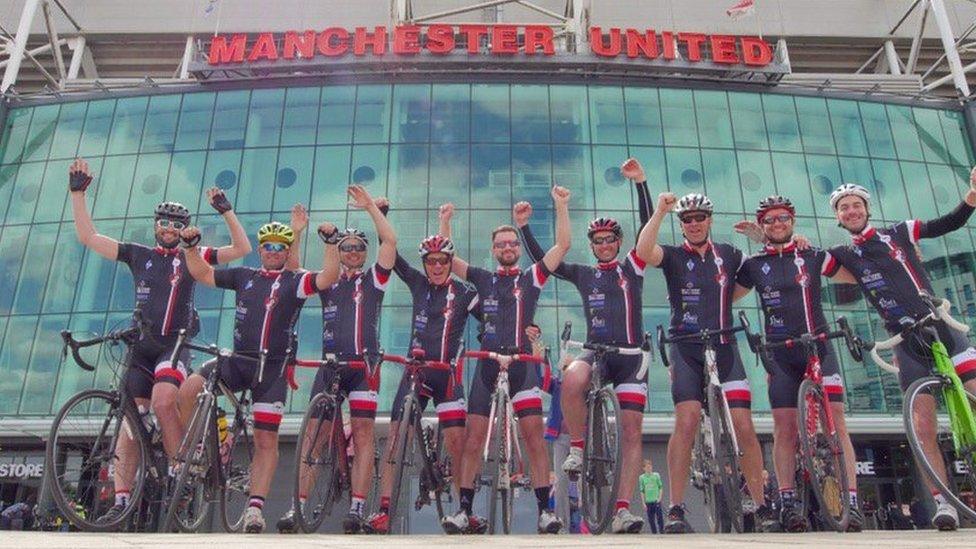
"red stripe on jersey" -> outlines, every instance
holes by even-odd
[[[302,283],[302,287],[304,296],[310,296],[316,292],[315,275],[312,273],[306,273],[303,277]]]
[[[629,254],[632,261],[642,270],[646,268],[646,262],[637,254],[636,249],[632,249]]]

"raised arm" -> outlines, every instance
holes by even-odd
[[[636,253],[644,261],[655,267],[659,266],[664,256],[664,251],[658,243],[660,228],[665,216],[672,210],[678,200],[673,193],[666,192],[659,195],[657,207],[648,222],[641,230],[636,245]]]
[[[531,204],[522,200],[514,205],[513,210],[513,221],[526,247],[526,250],[532,262],[537,262],[543,260],[545,251],[536,238],[528,223],[533,211]],[[561,263],[559,267],[555,271],[551,271],[553,275],[564,280],[567,276],[565,263]]]
[[[393,270],[401,280],[409,284],[410,282],[418,277],[424,277],[424,274],[412,266],[397,250]],[[390,207],[390,201],[385,197],[377,197],[374,201],[382,214],[387,217]]]
[[[917,238],[936,238],[957,230],[965,225],[976,209],[976,167],[970,172],[970,188],[961,202],[954,210],[943,216],[923,223],[918,228]]]
[[[636,189],[640,221],[640,225],[637,230],[638,235],[649,220],[653,212],[653,208],[647,183],[647,179],[642,166],[635,158],[630,158],[621,165],[621,173],[624,177],[633,181]]]
[[[322,269],[316,275],[315,281],[317,289],[324,290],[332,286],[338,279],[340,272],[340,267],[338,247],[338,230],[333,223],[325,222],[319,225],[317,231],[318,236],[323,242],[325,246]]]
[[[301,203],[293,205],[291,212],[290,225],[294,233],[294,240],[289,248],[289,252],[285,264],[285,269],[292,271],[299,270],[302,262],[301,258],[302,252],[302,237],[308,225],[308,215],[305,207]]]
[[[397,235],[388,220],[382,213],[372,197],[362,185],[352,185],[347,189],[352,205],[367,212],[370,216],[376,229],[380,244],[377,256],[377,263],[382,267],[388,270],[393,270],[396,258]]]
[[[450,239],[452,233],[451,226],[451,222],[454,212],[454,206],[451,202],[440,205],[438,214],[439,226],[439,234],[444,237]],[[462,279],[467,281],[468,266],[469,264],[455,253],[452,264],[452,273]]]
[[[201,237],[199,228],[194,226],[184,228],[181,232],[181,236],[185,250],[187,269],[195,280],[208,286],[212,287],[216,287],[213,267],[206,262],[203,258],[198,247],[199,242]]]
[[[74,225],[79,242],[101,256],[114,261],[118,259],[119,242],[112,238],[99,234],[96,229],[87,208],[85,193],[93,178],[91,174],[87,163],[84,159],[78,158],[72,164],[69,169],[69,189],[74,219]]]
[[[233,210],[231,205],[224,192],[216,187],[207,190],[207,196],[210,204],[223,218],[229,229],[231,240],[231,245],[216,248],[218,264],[225,264],[244,257],[252,251],[252,247],[244,229]]]
[[[547,251],[542,260],[549,272],[555,272],[561,264],[571,245],[571,239],[569,215],[569,200],[571,195],[569,190],[557,185],[552,188],[551,193],[554,202],[556,213],[556,236],[554,245]]]

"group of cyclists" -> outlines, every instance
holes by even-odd
[[[266,529],[263,508],[278,462],[278,432],[288,391],[287,358],[299,312],[307,299],[317,294],[322,304],[322,351],[351,361],[379,348],[378,327],[385,291],[394,272],[409,288],[413,301],[409,352],[445,363],[457,356],[469,315],[480,324],[480,349],[500,353],[532,353],[531,328],[541,291],[552,276],[573,283],[583,300],[587,342],[636,349],[643,342],[642,289],[648,267],[659,269],[665,278],[671,311],[670,333],[677,336],[732,327],[732,304],[756,288],[764,318],[765,337],[773,342],[828,328],[821,301],[821,276],[860,286],[892,335],[906,316],[917,320],[929,312],[919,293],[933,290],[915,245],[921,238],[936,238],[962,227],[976,209],[976,169],[963,201],[951,213],[930,221],[909,220],[886,228],[871,225],[872,199],[865,187],[845,183],[830,194],[830,207],[852,240],[824,251],[794,232],[796,209],[787,197],[769,196],[758,203],[754,220],[737,222],[734,229],[762,245],[751,257],[730,244],[711,240],[714,205],[705,195],[661,193],[653,206],[642,166],[635,158],[622,163],[621,174],[634,182],[641,222],[632,248],[625,249],[621,222],[605,216],[591,220],[586,231],[595,263],[587,265],[564,262],[570,243],[569,189],[552,186],[556,233],[551,248],[542,248],[528,225],[534,209],[525,201],[513,205],[513,224],[496,227],[489,237],[495,269],[475,267],[459,257],[451,237],[452,204],[439,208],[439,232],[419,242],[420,269],[399,253],[397,234],[385,215],[392,205],[358,185],[348,187],[350,205],[369,214],[379,238],[374,262],[367,265],[370,243],[364,231],[323,222],[315,228],[325,250],[319,271],[301,267],[301,242],[310,220],[302,205],[293,207],[289,224],[271,222],[260,227],[257,236],[260,267],[217,267],[247,256],[253,249],[227,197],[217,187],[206,191],[207,200],[228,225],[231,243],[222,247],[205,246],[186,206],[172,202],[159,203],[154,213],[155,245],[121,242],[97,232],[84,199],[93,178],[86,162],[78,158],[69,169],[69,186],[78,240],[99,255],[127,264],[133,276],[136,300],[153,333],[132,346],[132,365],[123,380],[141,410],[154,410],[173,471],[186,424],[209,371],[191,372],[189,353],[172,354],[180,330],[192,336],[200,330],[193,300],[195,283],[235,291],[234,354],[244,358],[221,362],[221,378],[231,391],[251,390],[255,446],[243,530],[256,534]],[[773,463],[779,483],[778,502],[764,496],[762,454],[752,421],[750,388],[734,335],[721,335],[714,343],[720,380],[740,447],[746,488],[756,506],[756,525],[764,531],[805,531],[808,526],[793,485],[797,431],[797,391],[807,360],[799,349],[779,349],[768,385],[774,423]],[[562,367],[560,403],[572,449],[560,468],[575,477],[583,468],[586,415],[584,398],[594,366],[612,386],[620,404],[620,481],[611,528],[614,533],[638,533],[644,520],[629,509],[641,467],[641,425],[647,398],[647,374],[638,355],[622,353],[599,360],[585,350]],[[432,399],[452,468],[459,510],[441,520],[447,534],[485,533],[488,524],[471,509],[488,431],[491,397],[500,366],[496,361],[480,360],[466,392],[456,371],[426,371],[424,402]],[[378,509],[366,509],[374,474],[374,429],[379,381],[364,369],[337,373],[349,406],[355,455],[352,462],[350,507],[342,526],[346,533],[390,531],[390,464],[382,459]],[[705,358],[702,344],[684,340],[669,346],[675,425],[667,450],[670,498],[665,533],[691,533],[685,502],[694,438],[702,411]],[[536,364],[516,361],[508,366],[510,393],[537,503],[537,532],[557,534],[563,527],[550,505],[550,464],[544,439],[542,373]],[[844,389],[833,347],[820,343],[823,379],[842,444],[848,479],[855,479],[855,455],[844,422]],[[976,393],[976,352],[962,333],[943,323],[937,325],[967,390]],[[902,390],[928,371],[926,362],[905,343],[895,348]],[[942,530],[957,528],[957,510],[935,489],[937,509],[932,523]],[[935,399],[915,420],[921,439],[935,442]],[[673,212],[684,236],[681,245],[659,244],[660,227]],[[115,509],[124,509],[129,495],[125,467],[114,467]],[[405,377],[393,400],[391,433],[403,418],[399,409],[409,388]],[[864,527],[855,489],[851,487],[849,532]],[[279,532],[297,532],[295,508],[278,520]],[[311,395],[333,382],[334,371],[319,369]],[[122,436],[116,453],[121,464],[129,451]],[[252,359],[265,356],[263,372],[258,375]],[[524,245],[532,265],[519,267]],[[299,485],[295,500],[302,506],[306,487]],[[945,479],[943,458],[933,455]]]

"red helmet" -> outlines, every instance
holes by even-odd
[[[421,258],[425,258],[428,254],[435,253],[443,253],[452,257],[455,253],[455,246],[451,240],[440,235],[431,235],[422,240],[419,247],[419,253]]]
[[[590,221],[588,228],[588,238],[592,238],[595,233],[603,231],[608,231],[614,233],[618,238],[622,238],[622,227],[614,218],[600,217]]]

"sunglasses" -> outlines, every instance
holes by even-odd
[[[687,224],[693,222],[697,222],[699,223],[704,221],[710,216],[706,213],[694,213],[692,214],[688,214],[680,217],[681,222]]]
[[[518,248],[520,246],[520,242],[517,240],[510,240],[506,241],[501,241],[493,243],[493,247],[496,249],[514,248]]]
[[[425,265],[447,265],[451,262],[452,258],[449,256],[444,256],[440,257],[424,257],[423,261]]]
[[[351,243],[346,243],[339,246],[339,250],[343,252],[365,252],[367,248],[366,244],[358,243],[359,244]]]
[[[761,222],[764,225],[771,225],[776,222],[785,223],[789,222],[794,218],[789,214],[783,213],[775,216],[768,215],[764,217]]]
[[[282,252],[288,250],[289,246],[283,243],[279,243],[267,242],[269,243],[264,243],[260,246],[264,251],[271,252]]]
[[[595,237],[590,239],[591,243],[595,245],[609,244],[614,243],[620,240],[616,235],[611,235],[604,237]]]
[[[161,228],[166,229],[171,229],[180,230],[184,229],[188,225],[185,223],[180,221],[176,221],[168,219],[156,219],[156,225]]]

